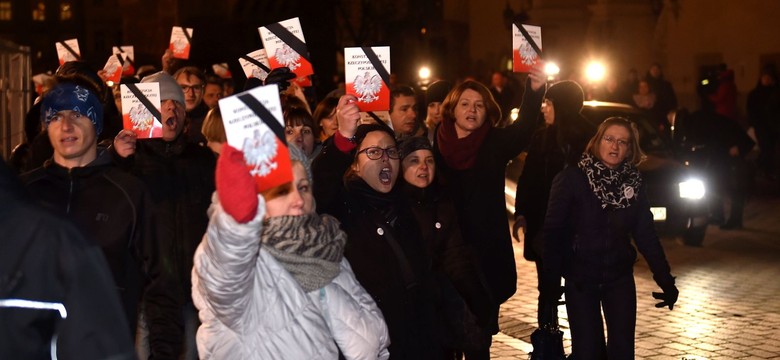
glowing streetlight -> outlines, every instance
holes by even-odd
[[[586,67],[586,72],[585,70],[586,78],[591,82],[598,82],[604,79],[606,74],[606,70],[605,66],[601,63],[597,62],[590,62]]]
[[[547,76],[549,81],[550,80],[554,80],[555,77],[560,73],[560,69],[558,65],[556,63],[552,62],[546,62],[544,66],[544,72]]]
[[[430,69],[426,66],[423,66],[419,69],[418,74],[419,78],[422,80],[427,80],[430,78],[431,74],[431,73]]]

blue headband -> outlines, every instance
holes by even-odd
[[[97,96],[92,92],[85,88],[71,83],[60,83],[45,94],[41,102],[41,121],[48,126],[52,119],[58,112],[68,110],[78,112],[89,118],[95,127],[96,135],[100,135],[103,127],[103,107]]]

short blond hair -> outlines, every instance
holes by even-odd
[[[208,112],[203,122],[201,130],[202,133],[207,140],[211,142],[225,143],[227,141],[226,134],[219,105]]]

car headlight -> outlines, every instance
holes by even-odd
[[[689,179],[679,183],[679,194],[680,198],[693,199],[697,200],[703,198],[705,194],[705,188],[704,184],[701,180],[697,179]]]

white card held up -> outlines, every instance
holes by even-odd
[[[519,72],[528,73],[535,65],[541,61],[541,57],[525,37],[517,26],[513,24],[513,72]],[[542,42],[541,27],[532,25],[524,25],[523,23],[522,27],[526,30],[537,47],[541,50],[542,48]]]
[[[70,39],[64,41],[56,42],[55,44],[58,56],[60,66],[66,62],[73,61],[77,61],[81,58],[79,46],[77,39]]]
[[[228,144],[233,147],[242,151],[249,173],[254,177],[257,191],[261,192],[282,184],[292,181],[291,163],[284,136],[284,123],[277,84],[265,86],[260,86],[238,94],[218,100],[221,111]]]
[[[123,70],[123,65],[124,61],[121,54],[114,54],[109,57],[103,69],[105,73],[105,82],[111,82],[115,84],[119,82],[121,78]]]
[[[266,51],[271,69],[282,67],[288,67],[298,78],[314,74],[307,49],[303,32],[298,17],[290,19],[258,28],[264,48]]]
[[[218,76],[223,79],[228,79],[232,78],[232,75],[230,71],[229,66],[227,63],[221,63],[217,64],[213,64],[212,67],[213,72]]]
[[[239,62],[245,74],[246,78],[256,78],[260,80],[265,81],[266,78],[270,69],[270,65],[265,49],[259,49],[239,58]]]
[[[349,47],[344,49],[346,93],[356,96],[358,100],[357,105],[361,111],[389,111],[390,91],[388,85],[390,70],[390,49],[387,45],[369,48]]]
[[[189,59],[191,44],[194,29],[175,26],[172,28],[169,46],[169,48],[172,52],[174,58],[185,59]]]
[[[122,54],[124,62],[122,72],[122,76],[132,76],[135,74],[134,61],[134,47],[131,45],[124,46],[116,46],[112,47],[112,54]]]
[[[123,128],[135,132],[139,139],[152,138],[158,138],[162,137],[162,124],[160,119],[154,116],[155,110],[158,115],[161,110],[161,104],[159,83],[149,83],[122,84],[120,88],[121,100],[123,119]],[[137,96],[130,87],[137,89],[142,97]]]

